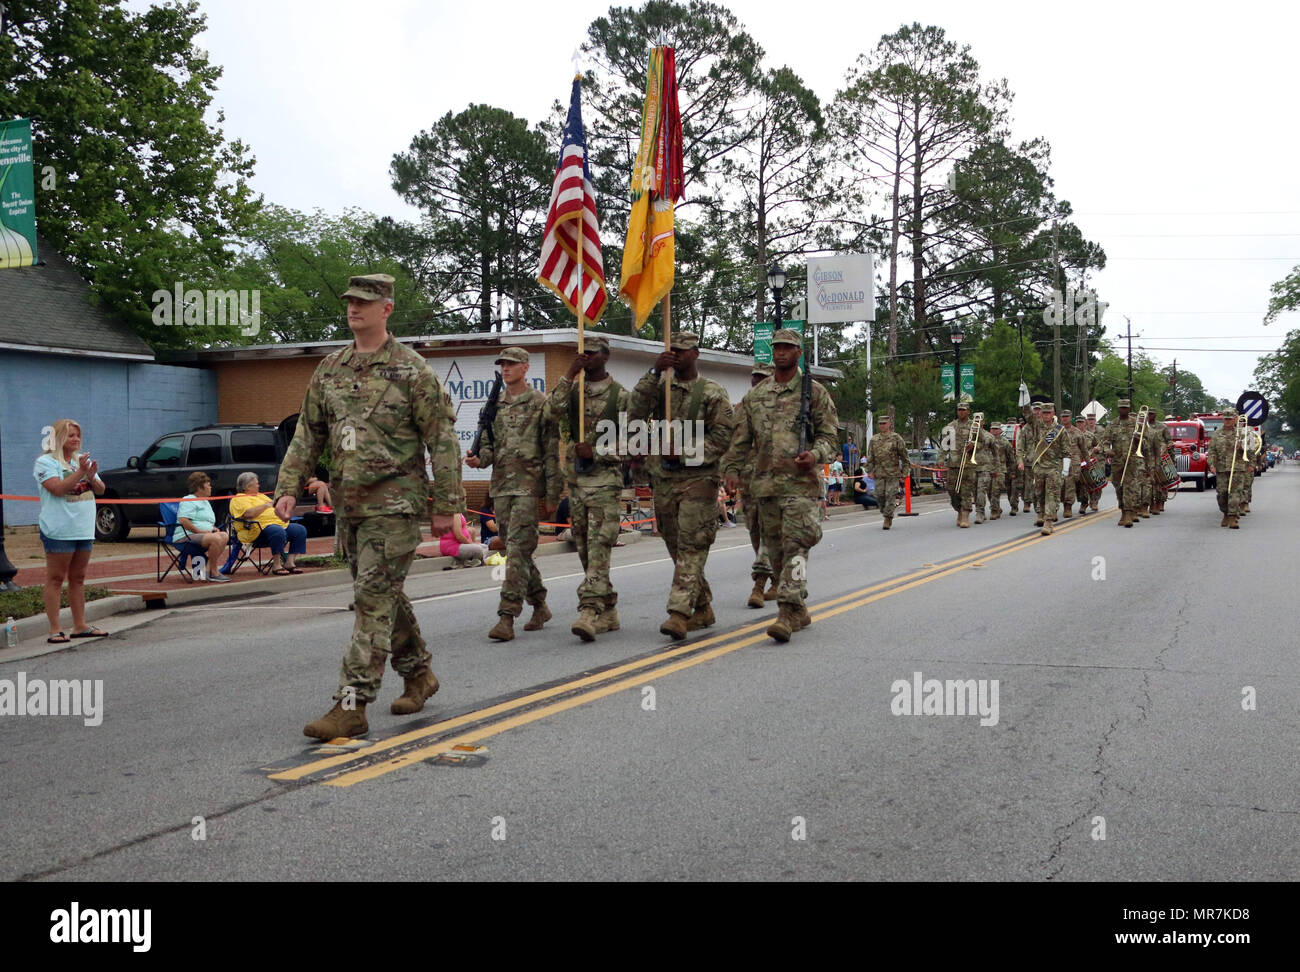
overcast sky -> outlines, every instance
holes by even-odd
[[[986,78],[1005,77],[1013,92],[1012,137],[1049,140],[1056,192],[1072,203],[1084,234],[1106,248],[1109,266],[1095,279],[1101,300],[1108,300],[1107,339],[1123,333],[1128,316],[1140,347],[1162,365],[1173,361],[1199,375],[1212,394],[1233,399],[1250,384],[1258,352],[1276,350],[1288,328],[1300,327],[1296,313],[1263,327],[1269,287],[1300,262],[1300,127],[1294,114],[1300,5],[1280,3],[1185,4],[1139,2],[1056,5],[1039,2],[912,2],[902,8],[838,0],[811,5],[746,0],[726,4],[767,53],[769,66],[789,65],[826,102],[833,97],[853,61],[906,21],[937,25],[971,50]],[[412,214],[389,187],[390,158],[444,113],[487,102],[536,123],[568,92],[575,52],[589,22],[612,5],[598,0],[449,2],[442,0],[200,0],[209,28],[199,41],[225,70],[214,102],[226,112],[226,135],[248,141],[258,161],[253,187],[274,204],[337,213],[349,205],[408,219]],[[627,227],[604,226],[606,237],[620,238]]]

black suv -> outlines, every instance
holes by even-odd
[[[132,456],[125,467],[99,473],[107,488],[103,499],[167,499],[188,495],[188,476],[197,470],[207,473],[212,481],[212,496],[224,496],[236,493],[236,481],[241,472],[255,472],[265,493],[275,486],[281,460],[296,428],[296,414],[278,426],[239,424],[211,425],[162,436],[140,456]],[[132,526],[155,525],[160,517],[157,503],[100,504],[97,509],[95,538],[104,542],[124,539]],[[333,514],[317,512],[314,497],[304,492],[295,511],[311,536],[333,531]],[[228,511],[228,500],[213,500],[212,504],[218,523],[223,521]],[[316,473],[322,479],[329,478],[321,466]]]

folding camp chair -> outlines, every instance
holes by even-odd
[[[192,558],[206,556],[204,549],[200,544],[188,539],[179,542],[172,540],[177,526],[178,503],[159,503],[160,519],[156,525],[157,531],[157,579],[159,583],[163,582],[173,569],[177,569],[182,577],[188,582],[193,580],[189,571]],[[162,564],[165,553],[169,564],[164,571]]]
[[[262,527],[257,521],[241,518],[228,518],[225,528],[229,535],[229,551],[226,564],[222,567],[222,572],[229,576],[233,576],[242,564],[249,564],[260,574],[269,575],[274,566],[270,547],[264,543],[259,546],[257,541],[261,539]],[[254,537],[249,541],[242,541],[236,531],[237,528],[253,531]]]

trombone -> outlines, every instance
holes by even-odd
[[[1129,460],[1135,455],[1139,459],[1143,458],[1142,448],[1142,442],[1148,422],[1149,407],[1145,405],[1139,409],[1133,434],[1131,438],[1128,452],[1118,482],[1123,485]],[[1133,450],[1136,442],[1136,452]]]
[[[1243,462],[1248,468],[1255,463],[1248,451],[1253,446],[1258,450],[1260,444],[1257,439],[1257,433],[1247,425],[1244,416],[1237,418],[1239,424],[1236,430],[1228,488],[1230,492],[1239,452]]]
[[[969,452],[969,460],[973,462],[978,449],[979,437],[984,416],[983,412],[977,412],[973,417],[967,441],[963,446],[961,462],[956,486],[959,496],[962,486],[964,472],[968,459],[968,453],[965,446],[975,446]]]

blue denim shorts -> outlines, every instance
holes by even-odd
[[[69,554],[82,551],[90,551],[93,546],[93,539],[79,540],[64,540],[49,538],[42,531],[40,535],[46,554]]]

